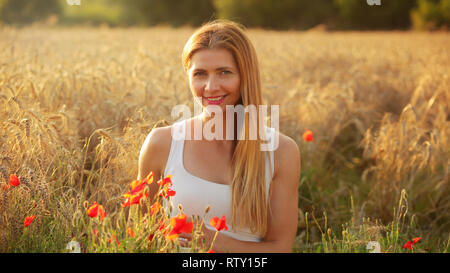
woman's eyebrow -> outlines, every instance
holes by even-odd
[[[233,70],[233,68],[231,67],[225,67],[227,66],[223,67],[216,68],[216,70]]]
[[[235,70],[231,67],[223,66],[224,67],[219,67],[215,69],[216,71],[229,70]],[[202,68],[194,68],[193,70],[194,72],[199,71],[206,71],[206,69]]]

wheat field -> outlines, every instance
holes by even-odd
[[[302,165],[299,186],[299,227],[293,249],[297,252],[365,252],[367,241],[380,241],[384,252],[404,252],[403,243],[418,235],[423,239],[416,252],[448,252],[450,239],[450,141],[450,36],[445,32],[320,32],[274,31],[251,29],[248,33],[256,48],[260,65],[265,104],[280,105],[280,131],[294,139],[301,149]],[[63,252],[69,240],[82,241],[87,232],[77,221],[85,213],[86,203],[100,202],[111,217],[119,210],[122,196],[129,182],[136,178],[138,154],[143,141],[152,128],[172,123],[171,108],[178,104],[194,105],[181,62],[181,50],[194,29],[165,27],[116,29],[85,27],[64,28],[40,26],[17,28],[2,26],[0,30],[0,191],[0,252]],[[32,235],[23,224],[24,218],[31,214],[36,215]],[[17,174],[21,182],[20,187],[8,188],[10,174]],[[301,136],[307,128],[314,133],[314,142],[305,142]]]

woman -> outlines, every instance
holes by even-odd
[[[226,215],[229,231],[220,232],[214,243],[213,252],[291,252],[297,228],[298,206],[298,184],[300,173],[300,157],[297,144],[290,138],[267,127],[257,133],[257,140],[249,138],[249,131],[255,120],[248,117],[241,127],[231,118],[224,114],[220,116],[224,125],[222,139],[192,139],[198,128],[204,129],[210,120],[219,115],[210,111],[210,106],[219,107],[225,114],[226,106],[249,105],[262,106],[261,86],[256,54],[252,44],[238,24],[224,20],[218,20],[206,24],[197,30],[188,41],[183,51],[183,63],[194,98],[202,105],[202,114],[177,123],[171,126],[153,129],[145,140],[140,153],[138,179],[144,178],[151,170],[156,178],[165,175],[173,175],[173,189],[177,192],[171,201],[176,215],[178,203],[182,205],[183,213],[189,217],[197,215],[203,217],[205,209],[209,205],[210,210],[205,217],[204,239],[210,244],[216,231],[208,223],[212,217]],[[278,148],[274,151],[261,151],[261,139],[271,139],[278,138]],[[153,183],[149,193],[154,197],[158,186]],[[180,238],[191,240],[190,234],[181,234]],[[174,138],[174,132],[181,133],[184,139]],[[225,136],[234,136],[231,140]],[[257,120],[263,117],[257,116]]]

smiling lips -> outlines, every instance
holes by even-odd
[[[225,94],[224,96],[208,97],[209,98],[204,97],[208,103],[208,104],[217,105],[221,104],[224,100],[226,96]]]

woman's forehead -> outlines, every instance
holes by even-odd
[[[229,50],[222,48],[216,48],[212,49],[202,49],[195,52],[192,56],[190,62],[190,69],[216,69],[222,67],[237,68],[234,58],[232,54]]]

